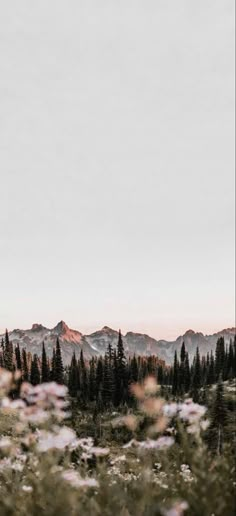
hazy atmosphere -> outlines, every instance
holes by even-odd
[[[209,333],[234,324],[234,0],[154,0],[136,1],[93,0],[10,1],[1,4],[0,26],[1,42],[1,89],[0,126],[1,186],[0,219],[1,287],[0,330],[29,327],[36,321],[52,327],[61,319],[84,333],[106,325],[127,330],[142,331],[158,338],[173,338],[190,328]]]

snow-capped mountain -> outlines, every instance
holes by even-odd
[[[54,328],[49,329],[40,324],[33,324],[31,329],[26,330],[16,329],[9,332],[9,336],[14,346],[19,342],[20,348],[24,348],[33,354],[36,353],[40,356],[43,340],[44,342],[48,356],[51,357],[56,343],[56,339],[59,338],[64,363],[69,364],[74,350],[78,358],[82,348],[85,357],[88,358],[104,354],[109,343],[113,346],[116,346],[119,332],[106,326],[99,330],[89,335],[84,335],[80,332],[69,328],[64,321],[60,321]],[[168,364],[172,363],[175,350],[180,351],[183,340],[192,360],[198,346],[201,354],[206,354],[207,352],[214,351],[217,340],[220,336],[224,336],[226,344],[235,336],[236,328],[228,328],[212,335],[205,335],[199,332],[197,333],[192,330],[186,331],[184,335],[178,337],[175,341],[157,340],[145,334],[129,332],[123,336],[124,347],[127,355],[156,355]],[[4,338],[4,334],[0,337]]]

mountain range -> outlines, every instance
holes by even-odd
[[[44,341],[47,354],[50,358],[56,343],[56,339],[59,338],[64,364],[69,364],[74,350],[78,358],[81,350],[83,350],[84,357],[88,359],[94,356],[104,355],[109,343],[113,346],[116,346],[118,339],[118,331],[105,326],[101,329],[89,335],[84,335],[80,332],[69,328],[64,321],[60,321],[54,328],[49,329],[41,324],[33,324],[31,329],[24,330],[18,329],[9,332],[9,337],[14,346],[19,343],[20,348],[24,348],[32,353],[41,354],[42,343]],[[175,350],[179,352],[183,341],[192,361],[198,346],[201,355],[211,351],[215,351],[215,347],[218,337],[224,336],[226,344],[235,337],[236,328],[227,328],[211,335],[205,335],[200,332],[195,332],[192,330],[185,331],[184,335],[178,337],[175,341],[157,340],[145,334],[140,333],[128,332],[123,337],[124,348],[127,355],[132,355],[134,354],[143,356],[156,355],[167,364],[172,364]]]

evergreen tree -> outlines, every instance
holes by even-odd
[[[15,356],[16,364],[16,368],[20,371],[22,370],[22,366],[21,353],[19,345],[19,343],[18,343],[15,348]]]
[[[180,356],[180,360],[179,374],[178,383],[178,390],[180,393],[184,393],[185,389],[185,355],[186,357],[185,345],[183,341],[181,348]]]
[[[189,357],[188,352],[185,353],[184,370],[184,388],[185,392],[189,392],[191,380],[190,373],[189,361]]]
[[[207,377],[207,383],[208,385],[212,385],[215,381],[215,370],[214,357],[212,351],[211,351],[209,367]]]
[[[109,362],[111,366],[112,365],[114,357],[114,351],[112,346],[109,342],[107,350]]]
[[[42,351],[41,368],[41,380],[43,383],[49,381],[50,374],[48,366],[48,362],[46,353],[45,346],[44,342],[43,341],[42,347]]]
[[[109,357],[107,353],[105,354],[104,365],[103,373],[102,394],[102,398],[104,406],[107,407],[111,404],[113,391],[113,385],[111,369],[109,361]]]
[[[162,365],[159,365],[157,369],[157,381],[159,385],[162,385],[163,384],[164,374]]]
[[[103,374],[103,362],[101,357],[99,357],[96,370],[96,399],[98,399],[99,393],[101,393],[102,388]]]
[[[138,364],[136,356],[134,355],[131,360],[130,365],[130,383],[136,383],[138,380]]]
[[[22,351],[22,379],[27,382],[29,381],[29,370],[28,365],[27,356],[25,348],[23,348]]]
[[[89,375],[89,399],[90,401],[94,401],[96,398],[96,384],[95,365],[95,361],[93,356],[90,362]]]
[[[179,383],[178,385],[179,371],[179,365],[177,355],[177,351],[175,351],[174,358],[173,374],[172,387],[172,394],[175,395],[178,393],[178,389]]]
[[[51,363],[50,378],[51,381],[56,381],[56,375],[55,371],[56,365],[56,352],[54,347],[53,350]]]
[[[233,345],[232,340],[230,340],[228,352],[227,361],[227,379],[229,379],[233,378],[234,374],[234,358]]]
[[[61,354],[61,350],[59,340],[57,337],[56,347],[55,358],[55,369],[54,380],[59,384],[63,384],[64,382],[64,369]]]
[[[38,362],[38,358],[36,354],[34,354],[33,359],[31,364],[31,368],[30,381],[32,385],[36,385],[40,383],[40,372]]]
[[[224,366],[225,356],[225,346],[224,339],[225,338],[221,337],[217,340],[216,346],[215,357],[215,371],[216,379],[217,381],[221,373],[223,375]]]
[[[117,347],[116,362],[116,367],[117,367],[115,379],[115,400],[117,405],[124,402],[126,398],[127,394],[127,387],[126,364],[126,360],[124,350],[123,342],[121,332],[121,330],[119,330],[119,334]]]
[[[69,393],[71,397],[76,397],[78,393],[79,388],[78,375],[79,375],[78,366],[76,358],[75,351],[72,356],[71,362],[69,370],[69,376],[68,385]]]
[[[193,400],[196,402],[200,401],[199,400],[199,390],[201,386],[201,365],[200,358],[199,349],[197,346],[196,353],[194,367],[193,379],[193,383],[192,387],[193,391]]]
[[[13,348],[12,344],[9,339],[8,331],[6,329],[5,336],[4,355],[4,366],[7,370],[12,371],[13,371]]]
[[[81,394],[81,399],[83,406],[85,406],[88,399],[88,380],[87,369],[85,365],[83,354],[83,350],[81,350],[79,364],[80,374]]]
[[[227,412],[225,400],[224,395],[224,389],[222,380],[222,376],[220,375],[217,386],[215,399],[212,410],[211,419],[211,423],[209,429],[209,443],[210,447],[216,450],[218,454],[222,454],[224,437],[225,427],[227,423]]]

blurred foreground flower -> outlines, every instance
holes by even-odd
[[[57,449],[62,450],[67,447],[71,450],[79,446],[77,441],[75,432],[71,429],[67,427],[62,427],[58,429],[54,427],[54,432],[40,431],[38,433],[38,439],[37,448],[39,452],[45,452],[51,449]]]
[[[174,506],[167,510],[165,510],[162,512],[163,516],[183,516],[184,512],[188,509],[188,503],[184,501],[180,502],[177,502]]]
[[[73,470],[66,470],[61,473],[62,478],[72,486],[72,487],[79,488],[99,487],[99,484],[97,480],[93,478],[89,478],[89,477],[82,478],[79,473]]]

